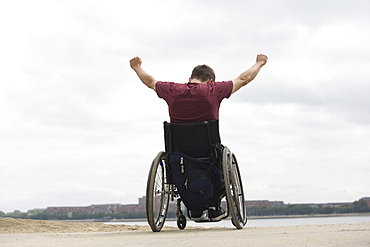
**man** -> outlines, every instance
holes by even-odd
[[[155,91],[159,97],[164,99],[168,104],[171,123],[194,123],[212,120],[219,119],[219,109],[221,102],[224,98],[228,98],[234,93],[254,79],[260,70],[266,63],[268,59],[266,55],[258,54],[254,65],[242,73],[236,78],[232,80],[219,82],[215,81],[215,74],[212,68],[206,65],[202,65],[196,66],[193,70],[188,83],[179,83],[158,81],[152,76],[145,72],[141,66],[142,62],[141,58],[135,57],[130,60],[130,66],[136,73],[141,81],[147,86]],[[208,209],[210,221],[218,221],[227,216],[224,210],[220,207],[219,204],[214,207]],[[196,221],[201,220],[203,212],[191,212],[191,218]]]
[[[130,60],[130,66],[135,71],[142,82],[147,86],[157,92],[158,96],[166,101],[169,107],[169,113],[171,122],[176,123],[191,123],[205,121],[219,118],[218,113],[221,101],[237,91],[254,79],[262,67],[264,66],[268,59],[266,55],[259,54],[254,65],[234,79],[229,81],[215,82],[215,75],[212,69],[206,65],[201,65],[194,68],[188,83],[178,83],[157,81],[154,77],[145,72],[141,66],[142,62],[141,58],[135,57]]]

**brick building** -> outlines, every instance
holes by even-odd
[[[366,202],[368,207],[370,207],[370,197],[364,197],[360,199],[364,200]]]

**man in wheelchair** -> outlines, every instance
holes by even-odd
[[[142,69],[142,58],[136,57],[130,60],[130,67],[134,70],[141,81],[147,86],[155,91],[159,97],[164,99],[168,105],[170,120],[171,124],[193,124],[205,122],[209,123],[216,122],[218,129],[219,109],[221,102],[224,98],[228,98],[234,93],[254,79],[262,67],[264,66],[268,59],[266,55],[258,54],[254,65],[232,80],[226,81],[216,81],[214,72],[212,68],[206,65],[200,65],[195,67],[192,72],[188,83],[177,83],[157,80]],[[215,198],[208,206],[208,216],[210,221],[219,221],[228,215],[220,206],[220,200]],[[184,157],[188,157],[199,158],[196,154],[186,151],[189,156],[183,151],[177,155],[173,155],[180,150],[171,150],[171,161],[177,157],[179,163],[183,162]],[[191,210],[191,219],[195,221],[201,221],[204,217],[204,207],[197,210]],[[219,139],[211,144],[215,145],[219,152],[220,147]],[[217,166],[217,161],[213,160],[214,164]],[[183,134],[186,140],[187,134]],[[171,149],[171,146],[165,149]]]

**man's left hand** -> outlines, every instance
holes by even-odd
[[[141,67],[142,61],[140,57],[135,57],[130,60],[130,64],[131,68],[135,70],[135,68],[140,67]]]

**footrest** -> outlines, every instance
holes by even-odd
[[[211,222],[209,218],[207,217],[204,218],[195,220],[192,219],[194,222],[199,223]]]

